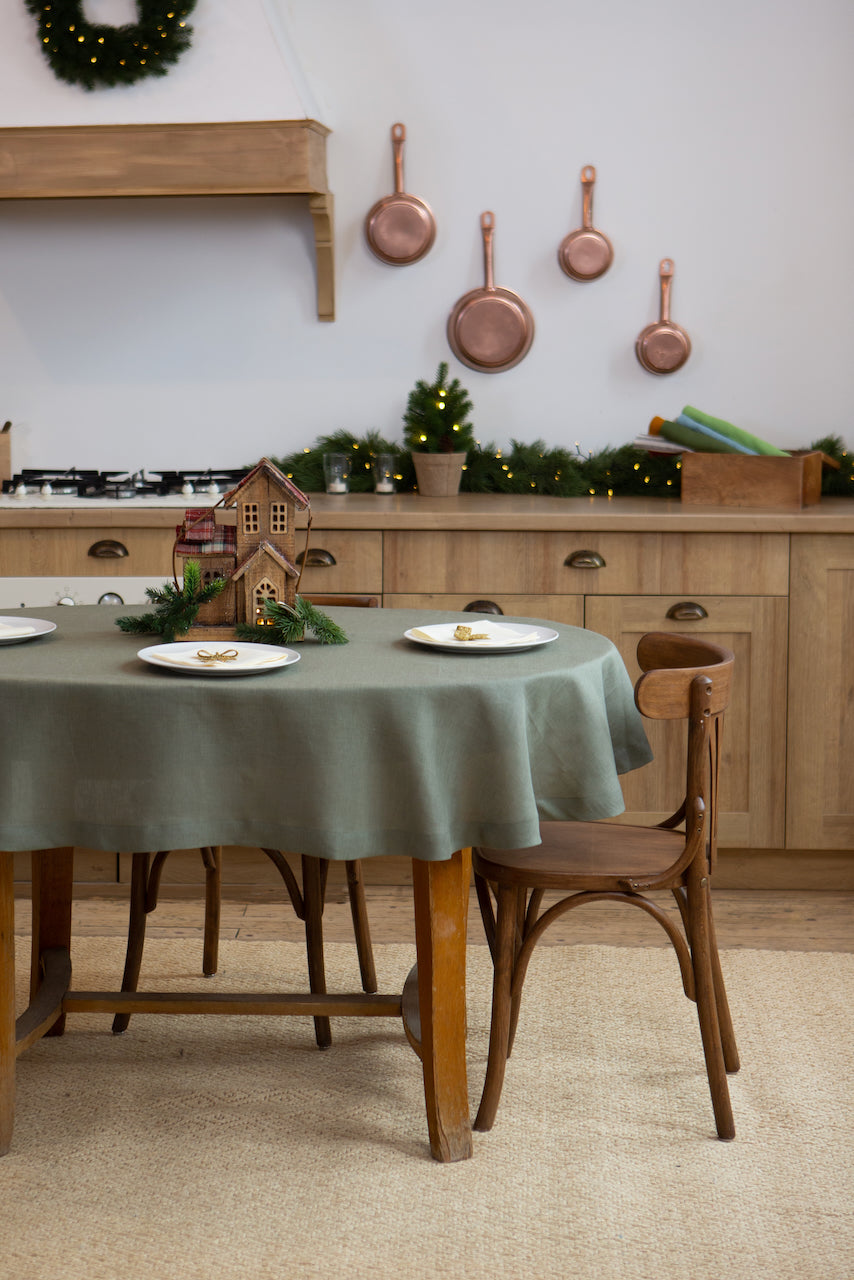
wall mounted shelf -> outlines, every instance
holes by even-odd
[[[331,131],[317,121],[307,120],[0,128],[0,199],[250,195],[306,196],[313,223],[316,260],[317,314],[322,321],[335,319],[333,217],[333,197],[328,188],[326,170],[326,138]]]

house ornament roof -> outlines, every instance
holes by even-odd
[[[310,505],[310,500],[269,458],[263,458],[222,500],[221,506],[227,508],[236,504],[240,491],[261,472],[266,473],[286,494],[299,510],[306,510]]]
[[[239,580],[253,564],[257,560],[266,555],[273,559],[290,577],[298,578],[299,572],[297,568],[271,544],[263,540],[236,568],[231,577],[232,582]]]

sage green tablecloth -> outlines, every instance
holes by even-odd
[[[560,638],[544,647],[507,654],[455,654],[426,650],[402,638],[407,627],[454,619],[460,615],[406,610],[329,610],[350,636],[345,646],[297,645],[301,661],[280,670],[240,678],[189,674],[153,668],[136,657],[138,650],[156,639],[121,633],[113,621],[128,608],[78,607],[19,610],[58,623],[50,636],[0,648],[0,850],[76,846],[128,852],[217,844],[266,846],[342,860],[392,854],[437,860],[473,843],[510,848],[538,843],[538,819],[594,819],[617,815],[624,807],[617,775],[652,758],[625,667],[612,643],[596,633],[552,623]]]

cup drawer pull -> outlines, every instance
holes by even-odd
[[[324,549],[318,548],[302,552],[296,557],[296,562],[299,567],[331,567],[336,565],[336,561],[332,553]]]
[[[606,563],[603,557],[597,552],[593,550],[577,550],[566,557],[564,565],[571,568],[588,570],[604,568]]]
[[[489,600],[475,600],[470,602],[464,607],[463,611],[494,614],[503,616],[503,611],[497,603]]]
[[[126,547],[119,541],[106,539],[98,541],[91,545],[87,552],[88,556],[96,558],[120,558],[127,557],[129,553]]]
[[[671,605],[666,614],[666,618],[679,621],[702,620],[708,617],[707,611],[701,604],[691,601],[683,601]]]

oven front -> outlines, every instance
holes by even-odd
[[[146,587],[161,588],[165,574],[156,578],[115,575],[92,577],[0,577],[0,610],[24,607],[44,607],[56,605],[79,605],[88,604],[131,605],[147,603]]]

